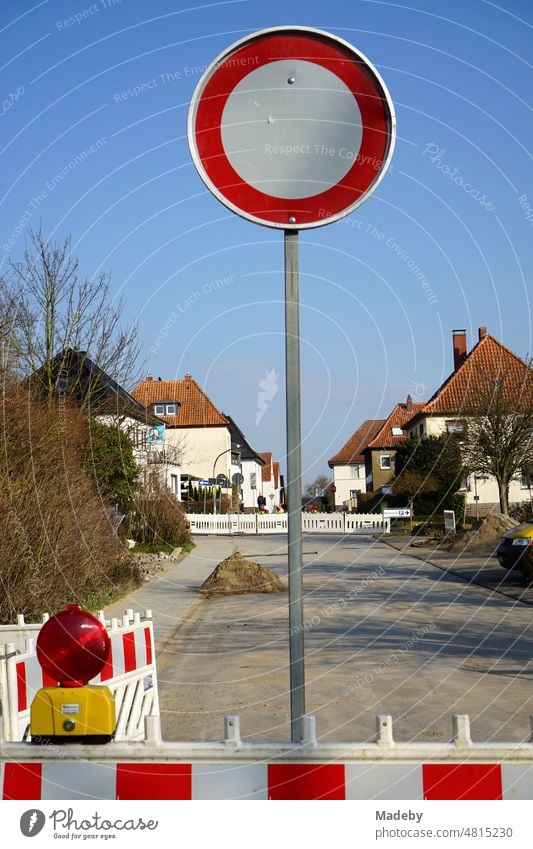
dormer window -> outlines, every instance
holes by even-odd
[[[179,407],[179,402],[168,402],[163,403],[158,403],[154,405],[154,411],[155,415],[160,416],[173,416],[177,415]]]

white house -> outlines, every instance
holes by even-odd
[[[336,489],[335,494],[335,505],[349,509],[357,509],[357,494],[367,492],[364,451],[380,430],[385,423],[386,419],[377,419],[375,420],[366,420],[354,433],[337,453],[329,459],[328,464],[333,471],[333,483]]]
[[[280,473],[280,465],[278,461],[273,461],[271,452],[259,452],[259,456],[264,464],[261,471],[262,483],[262,493],[265,500],[265,508],[267,512],[275,512],[277,508],[284,506],[284,489],[282,485],[282,477]]]
[[[262,470],[265,464],[260,455],[253,449],[240,429],[229,415],[224,414],[229,424],[235,457],[240,458],[239,468],[235,470],[242,475],[243,479],[240,489],[240,503],[245,511],[251,512],[258,507],[257,498],[263,494]]]
[[[180,460],[182,479],[186,481],[215,478],[218,474],[224,474],[230,479],[235,470],[239,468],[238,459],[232,450],[231,437],[228,420],[215,406],[190,374],[186,374],[183,380],[155,380],[149,374],[131,393],[137,401],[165,423],[165,450]]]
[[[466,417],[465,408],[470,390],[480,376],[504,374],[515,380],[518,388],[523,384],[524,371],[530,367],[515,354],[487,332],[487,327],[479,327],[478,342],[467,354],[466,330],[453,330],[454,370],[429,400],[403,427],[407,435],[422,438],[432,435],[438,436],[444,433],[460,433],[464,429]],[[467,512],[471,515],[484,515],[499,508],[499,494],[496,479],[490,476],[470,475],[466,480],[466,498]],[[519,475],[509,486],[509,504],[526,501],[531,499],[531,479],[526,475]]]

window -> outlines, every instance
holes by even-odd
[[[155,415],[164,415],[165,413],[165,406],[162,404],[155,404],[154,409]]]
[[[422,422],[419,426],[419,436],[423,436],[424,434],[424,425]]]
[[[353,465],[355,466],[350,466],[350,477],[353,478],[360,478],[361,476],[361,466],[359,465]]]
[[[445,420],[445,428],[447,433],[460,433],[464,432],[464,422],[455,420]]]
[[[401,427],[392,427],[392,435],[396,437],[400,437],[403,436],[403,431]]]
[[[388,470],[392,468],[392,460],[391,455],[381,455],[380,458],[380,468],[383,470]]]
[[[172,414],[172,416],[177,414],[177,405],[174,403],[170,404],[166,404],[166,415],[171,416]]]
[[[171,486],[170,485],[171,490],[174,495],[179,495],[178,490],[178,476],[175,474],[171,474],[170,478]]]
[[[525,489],[529,490],[533,488],[533,475],[523,474],[521,477],[521,489]]]

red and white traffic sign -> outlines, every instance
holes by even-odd
[[[386,172],[394,148],[395,122],[393,106],[386,87],[372,64],[349,43],[323,31],[301,27],[265,29],[237,42],[222,53],[204,73],[194,93],[189,111],[188,138],[193,160],[203,181],[214,195],[231,210],[253,222],[280,229],[304,229],[325,225],[350,213],[373,192]]]

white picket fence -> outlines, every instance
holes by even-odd
[[[98,677],[90,683],[108,685],[115,698],[117,725],[115,740],[120,741],[144,740],[144,721],[147,716],[159,717],[159,703],[153,628],[150,611],[146,611],[144,617],[128,609],[122,619],[106,620],[101,610],[97,617],[106,625],[111,641],[111,653],[109,661]],[[45,613],[40,624],[26,624],[23,616],[17,617],[17,624],[0,626],[0,701],[2,712],[1,720],[3,739],[11,741],[23,740],[28,732],[31,703],[36,693],[45,683],[42,670],[36,656],[35,640],[42,625],[50,617]]]
[[[225,514],[221,515],[205,514],[186,514],[192,534],[286,534],[288,530],[288,514]],[[390,520],[379,514],[309,513],[302,513],[302,529],[304,533],[359,534],[390,533]]]

